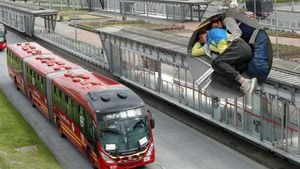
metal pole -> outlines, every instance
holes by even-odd
[[[49,8],[52,9],[52,0],[49,0]]]
[[[116,21],[116,0],[114,0],[114,17]]]
[[[76,17],[76,10],[74,1],[76,0],[74,0],[72,1],[73,5],[73,9],[74,15],[73,21],[74,25],[75,36],[75,40],[77,43],[77,30]]]
[[[276,30],[275,28],[276,34],[276,57],[279,57],[278,44],[278,27],[277,12],[277,0],[275,0],[275,19],[276,25],[275,26]]]
[[[254,16],[256,20],[257,15],[256,6],[256,0],[254,0],[254,9],[253,7],[254,11],[254,15],[255,14]]]

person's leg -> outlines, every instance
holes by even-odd
[[[235,81],[240,82],[242,91],[246,94],[248,94],[252,93],[252,92],[256,86],[256,80],[255,78],[251,79],[247,79],[239,73],[245,71],[247,67],[245,65],[250,61],[252,57],[252,53],[251,48],[244,40],[240,39],[239,39],[232,42],[231,46],[230,46],[219,56],[213,61],[212,66],[216,72],[217,73],[222,75],[227,78],[231,81]]]
[[[234,41],[233,41],[231,45],[220,55],[212,62],[212,66],[216,72],[225,76],[231,80],[233,81],[235,80],[239,81],[237,80],[241,77],[240,72],[243,72],[245,69],[244,63],[248,63],[250,60],[252,55],[250,46],[244,41],[242,39],[238,39]]]

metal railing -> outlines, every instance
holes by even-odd
[[[279,31],[287,31],[296,32],[300,32],[300,21],[292,20],[283,20],[277,19],[277,27]],[[267,18],[263,19],[259,18],[258,21],[261,26],[265,28],[272,29],[270,30],[275,30],[276,28],[276,20],[271,18]]]
[[[102,69],[109,70],[109,66],[108,61],[101,47],[97,47],[94,45],[85,42],[79,41],[77,41],[72,38],[70,38],[54,32],[49,32],[46,30],[36,30],[35,33],[35,37],[47,42],[54,46],[55,46],[68,52],[69,53],[79,57],[79,58],[94,64],[101,67]]]

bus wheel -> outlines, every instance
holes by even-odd
[[[15,76],[14,80],[17,90],[21,90],[20,89],[18,86],[16,77]]]
[[[92,165],[93,169],[97,169],[97,166],[96,168],[95,162],[93,158],[91,149],[88,147],[86,151],[86,156],[87,156],[89,160]]]
[[[65,136],[63,132],[61,126],[59,118],[57,121],[56,127],[57,125],[58,132],[60,137],[64,138]]]
[[[30,103],[31,101],[32,107],[36,107],[34,103],[34,101],[31,93],[29,93]]]

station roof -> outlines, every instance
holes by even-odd
[[[165,33],[160,32],[146,29],[137,27],[133,27],[129,26],[130,27],[105,27],[97,30],[101,32],[112,35],[117,37],[135,41],[146,45],[165,50],[174,52],[174,51],[181,54],[186,55],[187,51],[187,47],[189,40],[188,38],[180,36],[175,36],[171,34]]]
[[[2,6],[13,9],[26,13],[32,14],[37,16],[50,15],[55,15],[57,14],[57,10],[51,9],[47,9],[43,8],[30,4],[28,4],[20,2],[13,2],[5,0],[0,0],[0,6]]]
[[[211,0],[120,0],[123,1],[140,2],[145,2],[149,3],[153,2],[158,3],[171,3],[175,4],[173,3],[180,4],[201,4],[199,5],[204,4],[202,5],[207,4],[208,4],[212,2]]]

